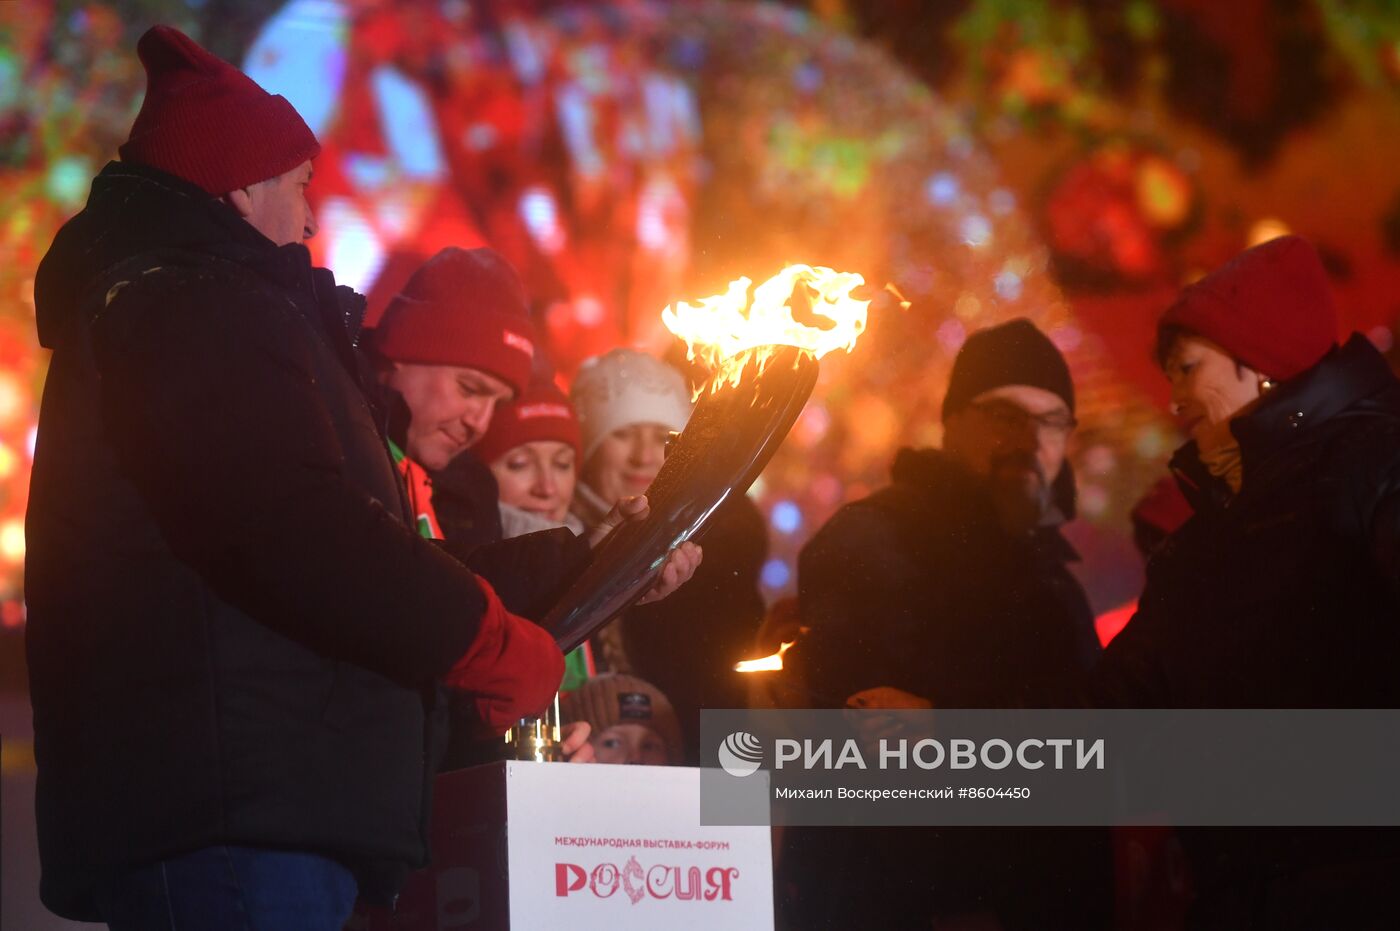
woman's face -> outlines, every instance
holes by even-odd
[[[558,522],[565,520],[576,483],[576,455],[574,447],[567,443],[549,440],[526,442],[512,449],[489,465],[499,485],[500,500],[504,503]]]
[[[668,765],[670,761],[666,743],[657,732],[641,724],[628,723],[615,725],[600,732],[592,741],[597,763],[656,765]]]
[[[661,468],[670,431],[665,425],[653,423],[631,424],[606,435],[588,460],[584,472],[584,479],[591,489],[611,505],[622,498],[644,494]]]
[[[1263,379],[1259,373],[1242,365],[1212,341],[1195,335],[1183,335],[1175,341],[1165,361],[1164,370],[1171,386],[1172,409],[1184,431],[1199,443],[1205,435],[1218,434],[1223,425],[1260,397],[1260,384]]]

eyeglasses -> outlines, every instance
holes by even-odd
[[[1066,411],[1057,411],[1045,414],[1033,414],[1013,403],[1005,401],[990,401],[969,405],[984,417],[996,428],[1008,432],[1022,432],[1033,424],[1037,433],[1044,431],[1057,438],[1066,438],[1078,425],[1076,418]]]

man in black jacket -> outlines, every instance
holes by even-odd
[[[36,278],[39,339],[53,354],[42,407],[28,520],[28,647],[38,769],[37,806],[44,903],[66,918],[107,921],[114,927],[340,929],[355,897],[389,902],[408,870],[424,861],[429,784],[440,745],[440,680],[476,695],[483,720],[494,726],[544,707],[562,675],[562,658],[548,634],[506,610],[491,584],[412,531],[404,491],[365,396],[353,350],[364,300],[312,265],[301,241],[316,231],[304,194],[319,145],[293,108],[170,27],[156,27],[137,46],[149,78],[147,96],[121,157],[95,179],[87,207],[60,231]],[[585,544],[558,543],[554,571],[561,575],[588,557]],[[666,587],[687,574],[672,567]]]
[[[971,335],[957,357],[944,402],[944,449],[900,450],[890,486],[839,511],[803,550],[798,567],[801,623],[810,629],[788,655],[820,706],[875,708],[1045,706],[1063,693],[1064,682],[1082,674],[1098,653],[1088,601],[1065,565],[1076,556],[1057,528],[1074,515],[1074,485],[1065,450],[1075,424],[1073,387],[1067,366],[1055,346],[1028,321],[1020,319]],[[1106,837],[1102,831],[880,829],[830,833],[828,859],[860,869],[869,886],[849,920],[870,923],[876,913],[892,927],[927,927],[934,916],[992,912],[1005,927],[1102,927],[1110,907]],[[844,900],[827,901],[820,882],[804,883],[802,913],[839,911]],[[864,850],[857,865],[849,851]]]
[[[860,693],[877,688],[895,688],[947,708],[1030,705],[1092,662],[1097,652],[1088,600],[1065,565],[1076,556],[1057,528],[1075,514],[1074,481],[1065,459],[1066,443],[1075,424],[1073,385],[1060,352],[1027,320],[1018,320],[972,335],[958,355],[944,402],[944,449],[901,450],[895,459],[892,485],[841,509],[803,549],[798,569],[801,622],[811,630],[792,654],[826,704],[879,706],[878,698]]]

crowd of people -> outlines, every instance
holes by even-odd
[[[408,870],[421,866],[433,774],[492,758],[504,729],[563,694],[563,752],[575,763],[695,764],[700,710],[748,703],[733,664],[781,630],[795,633],[781,703],[856,710],[1007,707],[1210,708],[1395,707],[1400,640],[1400,384],[1371,343],[1355,335],[1342,344],[1324,267],[1307,241],[1287,236],[1254,248],[1187,288],[1161,318],[1157,354],[1188,441],[1136,513],[1148,577],[1136,615],[1103,650],[1062,527],[1075,516],[1075,480],[1067,456],[1077,424],[1075,382],[1058,348],[1024,318],[974,333],[960,349],[943,400],[943,448],[899,450],[888,486],[843,507],[802,551],[797,598],[766,615],[757,580],[767,547],[764,520],[743,496],[718,511],[703,544],[678,547],[644,599],[566,657],[536,623],[613,527],[646,516],[645,494],[691,409],[692,386],[680,370],[635,349],[616,349],[583,365],[567,391],[540,345],[520,275],[490,248],[445,248],[412,273],[374,328],[363,327],[364,299],[309,262],[316,221],[304,198],[320,145],[293,108],[173,29],[157,26],[138,45],[149,89],[126,146],[94,181],[87,207],[61,230],[35,281],[39,338],[53,353],[35,455],[27,584],[43,900],[57,914],[123,929],[194,927],[341,928],[354,901],[391,902]],[[780,918],[790,927],[1098,928],[1114,920],[1110,835],[1100,828],[792,830],[779,856]],[[1182,830],[1196,889],[1191,921],[1206,928],[1391,927],[1398,916],[1383,880],[1400,868],[1400,838],[1388,829]]]
[[[1396,545],[1400,538],[1400,384],[1379,352],[1359,334],[1337,345],[1337,317],[1322,261],[1306,240],[1288,235],[1254,247],[1186,289],[1160,318],[1157,357],[1170,385],[1173,411],[1190,438],[1170,462],[1177,491],[1152,487],[1134,514],[1148,580],[1134,617],[1101,653],[1092,635],[1085,597],[1063,566],[1076,555],[1056,529],[1073,514],[1073,477],[1063,453],[1074,424],[1074,392],[1068,371],[1050,342],[1023,320],[975,333],[958,356],[944,401],[944,449],[900,451],[890,487],[842,509],[808,545],[800,567],[798,614],[809,633],[789,655],[812,696],[863,709],[953,707],[1252,708],[1393,708],[1400,697],[1390,665],[1400,658]],[[800,928],[845,910],[840,926],[877,912],[895,927],[912,914],[951,920],[986,918],[1002,928],[1103,927],[1110,921],[1107,831],[1082,830],[899,830],[804,832],[788,864]],[[1191,926],[1207,928],[1382,928],[1400,916],[1383,879],[1400,868],[1400,836],[1392,828],[1179,828],[1192,872]],[[854,871],[876,895],[854,906],[809,877],[826,869]]]

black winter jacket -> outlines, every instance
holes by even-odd
[[[434,509],[445,538],[455,545],[468,548],[502,541],[504,535],[500,514],[498,484],[489,467],[468,450],[455,457],[443,470],[432,473]]]
[[[1064,682],[1078,676],[1097,653],[1090,609],[1082,590],[1065,565],[1077,556],[1055,527],[1047,527],[1021,539],[1002,531],[989,495],[971,474],[940,450],[905,450],[897,454],[891,486],[841,509],[803,549],[799,564],[799,598],[802,623],[810,629],[788,655],[803,672],[815,706],[841,706],[854,691],[888,685],[931,699],[936,707],[992,707],[1041,704],[1064,694]],[[1062,483],[1060,509],[1072,511],[1072,487]]]
[[[225,205],[159,171],[113,162],[95,179],[87,207],[60,231],[36,278],[39,339],[54,352],[43,399],[28,520],[28,648],[38,770],[37,808],[44,902],[66,918],[96,920],[90,889],[97,874],[218,842],[312,850],[340,858],[355,870],[364,897],[384,899],[425,855],[424,820],[433,753],[434,682],[472,643],[485,601],[470,571],[408,528],[401,486],[361,390],[351,346],[363,301],[311,264],[304,246],[275,247]]]
[[[1231,424],[1243,458],[1243,482],[1237,495],[1205,469],[1190,443],[1173,458],[1173,469],[1196,513],[1150,560],[1139,612],[1105,651],[1091,678],[1090,698],[1098,706],[1140,708],[1400,708],[1400,386],[1379,354],[1363,337],[1355,336],[1309,371],[1280,385],[1251,412]],[[1198,887],[1197,920],[1210,927],[1393,927],[1397,910],[1376,875],[1393,875],[1400,862],[1400,832],[1392,828],[1181,829]]]
[[[799,609],[806,631],[786,656],[810,689],[812,707],[840,707],[853,692],[888,685],[928,698],[936,708],[1055,707],[1098,652],[1089,604],[1066,565],[1076,554],[1056,528],[1048,526],[1021,538],[1004,532],[983,483],[941,450],[905,450],[896,456],[892,485],[841,509],[803,549],[799,564]],[[801,892],[791,916],[800,927],[929,927],[934,918],[991,908],[1004,928],[1106,928],[1111,902],[1107,833],[1099,829],[945,828],[872,828],[868,829],[794,829],[783,863]],[[1066,467],[1054,488],[1060,513],[1073,513],[1073,476]]]
[[[1400,412],[1400,386],[1377,351],[1357,335],[1310,370],[1280,386],[1232,426],[1243,457],[1243,483],[1237,496],[1202,466],[1193,443],[1179,451],[1171,465],[1196,514],[1151,558],[1138,614],[1111,644],[1095,671],[1092,696],[1096,704],[1112,707],[1219,708],[1303,708],[1400,707]]]
[[[765,611],[758,580],[768,545],[766,524],[756,505],[745,495],[732,499],[719,509],[698,540],[705,557],[692,579],[664,601],[631,607],[620,619],[624,646],[633,674],[657,686],[669,698],[677,714],[685,742],[685,763],[699,765],[700,715],[704,709],[744,708],[748,701],[746,676],[733,671],[734,664],[750,656]]]

